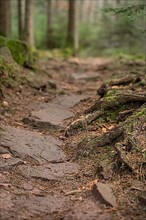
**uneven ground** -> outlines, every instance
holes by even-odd
[[[104,81],[109,79],[115,75],[121,76],[135,72],[141,73],[144,68],[144,63],[131,61],[126,63],[121,60],[117,61],[113,61],[103,58],[85,60],[71,59],[67,61],[51,60],[46,59],[37,63],[37,72],[23,70],[24,82],[20,85],[14,88],[3,88],[3,100],[1,108],[0,155],[0,188],[1,192],[0,203],[0,209],[1,219],[40,219],[55,220],[59,219],[70,220],[101,220],[116,219],[131,220],[146,219],[145,181],[144,177],[140,179],[124,166],[119,166],[116,153],[112,146],[99,147],[94,154],[87,157],[75,157],[78,145],[85,136],[102,134],[108,130],[112,129],[116,122],[100,118],[90,125],[76,131],[67,137],[65,135],[65,131],[68,125],[73,121],[79,118],[83,113],[87,109],[99,98],[96,91]],[[146,143],[142,143],[145,147]]]

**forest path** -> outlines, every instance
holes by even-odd
[[[103,180],[97,180],[97,166],[95,162],[90,159],[73,161],[77,145],[82,138],[88,136],[88,130],[79,133],[67,138],[64,136],[64,132],[69,122],[79,116],[94,100],[98,98],[96,91],[101,84],[103,80],[108,78],[113,73],[112,64],[110,67],[110,60],[103,58],[91,59],[86,60],[72,59],[68,61],[51,60],[53,61],[42,60],[38,63],[37,76],[32,72],[31,76],[28,80],[29,85],[22,85],[15,90],[7,90],[5,96],[11,108],[7,110],[5,116],[2,120],[2,129],[0,132],[1,137],[0,142],[0,166],[1,172],[0,176],[1,198],[1,204],[0,209],[1,219],[38,219],[57,220],[61,219],[68,220],[103,220],[114,219],[112,214],[116,212],[116,199],[111,192],[112,183],[108,184]]]

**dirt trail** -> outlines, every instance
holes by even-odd
[[[131,179],[129,174],[118,175],[114,177],[110,170],[110,164],[103,164],[103,176],[99,179],[96,155],[92,158],[73,160],[76,151],[77,145],[82,138],[89,135],[89,132],[98,133],[99,131],[94,128],[89,128],[67,138],[64,135],[67,125],[80,115],[97,97],[96,90],[101,84],[103,80],[108,78],[113,72],[113,68],[108,59],[101,58],[99,59],[90,59],[86,60],[72,59],[68,61],[63,61],[55,60],[50,61],[44,60],[39,62],[36,75],[32,74],[28,80],[28,84],[21,85],[15,89],[7,89],[5,92],[5,99],[9,106],[4,106],[4,114],[1,118],[0,145],[0,188],[1,192],[0,205],[0,211],[1,219],[40,219],[55,220],[59,219],[70,220],[81,220],[136,219],[144,219],[144,207],[140,205],[131,198],[136,195],[127,187],[142,189],[143,183],[135,179]],[[106,152],[110,149],[101,149],[98,153],[103,163],[103,157],[107,157]]]

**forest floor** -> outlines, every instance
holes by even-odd
[[[85,157],[81,155],[77,157],[78,147],[80,142],[91,135],[101,135],[116,127],[117,123],[117,119],[113,112],[108,115],[100,117],[89,125],[85,123],[84,128],[75,129],[66,136],[68,125],[77,119],[84,117],[84,112],[92,106],[97,101],[101,99],[99,89],[105,80],[107,82],[115,77],[120,78],[138,73],[139,75],[144,69],[144,62],[140,61],[125,61],[122,59],[113,60],[104,58],[84,59],[73,58],[68,60],[50,60],[46,58],[37,62],[36,66],[36,70],[22,70],[23,81],[17,86],[13,88],[3,88],[0,121],[1,121],[0,136],[0,189],[1,193],[0,202],[0,211],[1,219],[35,219],[58,220],[60,219],[69,220],[143,220],[146,216],[146,198],[145,177],[136,175],[125,164],[118,160],[117,154],[112,143],[102,147],[98,146],[92,154]],[[128,112],[121,108],[120,115],[129,114],[136,108],[141,107],[140,103],[136,102]],[[132,81],[127,81],[126,86],[134,92]],[[143,82],[141,92],[145,92],[145,80]],[[115,89],[124,85],[112,85]],[[145,153],[146,142],[143,142],[144,148],[142,152]],[[146,135],[146,131],[144,127],[144,135]],[[139,161],[138,156],[135,160]]]

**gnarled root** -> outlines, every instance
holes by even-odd
[[[145,174],[143,170],[143,165],[146,164],[145,158],[144,155],[146,151],[145,145],[146,143],[146,104],[145,102],[137,111],[118,127],[113,129],[110,131],[105,133],[98,137],[93,137],[87,138],[80,142],[78,146],[76,157],[77,158],[81,156],[86,156],[91,154],[97,150],[97,147],[101,147],[110,144],[115,144],[114,148],[118,154],[118,155],[120,162],[127,166],[131,171],[139,177],[141,178],[145,178]],[[120,142],[118,141],[119,136],[122,141]]]
[[[67,127],[65,132],[65,136],[69,136],[71,134],[76,130],[80,129],[78,128],[87,129],[87,126],[98,118],[102,115],[102,112],[98,111],[93,112],[95,113],[88,114],[84,116],[82,116],[78,119],[74,121]]]

